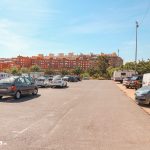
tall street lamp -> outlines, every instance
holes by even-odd
[[[135,55],[135,74],[137,71],[137,32],[139,25],[137,21],[136,22],[136,42]]]

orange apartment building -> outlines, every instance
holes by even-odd
[[[74,53],[70,53],[67,55],[63,55],[65,54],[61,53],[56,56],[53,54],[48,55],[50,56],[44,56],[43,54],[39,54],[38,56],[27,57],[19,56],[8,61],[5,61],[5,59],[1,60],[0,58],[0,71],[3,71],[4,69],[8,69],[14,66],[18,67],[16,68],[21,68],[23,67],[28,68],[34,65],[37,65],[43,69],[53,69],[58,70],[65,69],[69,70],[74,68],[76,67],[80,67],[84,70],[86,70],[91,67],[94,67],[96,64],[96,60],[99,55],[83,55],[85,54],[77,55],[72,54]],[[110,66],[117,67],[123,64],[123,59],[117,56],[116,53],[109,54],[105,54],[101,53],[100,55],[104,55],[108,57],[109,62]]]
[[[0,59],[0,71],[4,71],[4,70],[12,68],[14,65],[14,63],[12,59],[6,59],[2,58],[4,59]]]

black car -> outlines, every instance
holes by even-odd
[[[78,82],[78,80],[75,76],[71,76],[68,78],[68,82]]]
[[[78,82],[79,81],[77,77],[75,76],[68,75],[66,77],[65,75],[62,79],[65,81],[70,82]]]
[[[75,76],[75,77],[78,81],[82,81],[81,77],[79,76]]]
[[[35,83],[30,80],[26,77],[21,77],[17,76],[19,77],[11,77],[4,79],[0,80],[0,98],[2,98],[4,96],[13,96],[17,99],[20,99],[21,95],[28,94],[37,95],[38,91],[38,87],[35,84]]]

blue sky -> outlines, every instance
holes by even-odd
[[[81,53],[99,53],[103,52],[106,53],[117,52],[117,49],[120,49],[120,56],[124,58],[125,61],[130,61],[134,60],[135,46],[135,21],[138,20],[140,24],[138,42],[138,59],[146,59],[150,58],[150,10],[144,19],[146,11],[150,5],[150,0],[115,0],[117,1],[107,0],[104,1],[100,0],[1,0],[0,7],[0,57],[13,57],[19,55],[29,56],[39,54],[37,53],[42,53],[46,55],[50,53],[58,53],[62,52],[66,53],[70,52]]]

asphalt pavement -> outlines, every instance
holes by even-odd
[[[121,91],[119,89],[113,81],[104,81],[90,80],[76,83],[70,83],[68,88],[57,88],[53,89],[49,88],[43,88],[39,89],[39,95],[35,96],[24,97],[19,100],[15,100],[9,96],[0,101],[0,150],[150,150],[150,116],[146,113],[137,105],[132,101]]]

